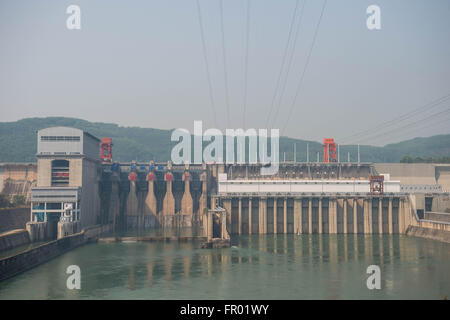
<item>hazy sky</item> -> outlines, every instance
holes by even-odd
[[[168,129],[182,127],[193,131],[193,120],[203,120],[205,127],[238,128],[243,126],[247,0],[223,0],[230,124],[227,119],[221,25],[219,0],[200,0],[214,100],[218,123],[214,124],[202,47],[196,0],[154,0],[150,1],[78,0],[65,1],[39,0],[30,1],[0,0],[0,121],[13,121],[27,117],[60,116],[76,117],[92,121],[111,122],[126,126],[138,126]],[[308,54],[324,0],[307,0],[295,48],[291,39],[287,58],[292,53],[292,62],[286,82],[284,69],[281,84],[286,83],[284,94],[275,104],[278,114],[272,127],[281,129],[289,119],[284,135],[305,139],[321,140],[325,137],[342,138],[372,128],[450,93],[450,0],[328,0],[299,95],[289,118],[289,112]],[[246,127],[261,128],[265,127],[283,57],[296,0],[251,0],[249,40]],[[362,143],[381,144],[419,136],[450,133],[450,99],[428,111],[415,114],[402,122],[368,136]],[[71,3],[81,7],[81,30],[67,30],[66,25],[66,9]],[[381,7],[381,30],[368,31],[366,8],[373,3]]]

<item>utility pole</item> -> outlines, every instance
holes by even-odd
[[[358,165],[360,162],[360,146],[358,143]]]
[[[340,146],[338,143],[337,147],[338,149],[338,153],[337,158],[339,159],[337,159],[339,164],[340,160]]]
[[[307,163],[309,163],[309,145],[307,142]]]
[[[319,163],[319,152],[317,152],[317,163]]]
[[[296,161],[296,143],[294,143],[294,164]]]

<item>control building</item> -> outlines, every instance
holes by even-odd
[[[33,241],[58,238],[78,232],[83,228],[97,223],[100,210],[99,179],[101,171],[100,154],[100,140],[92,135],[79,129],[66,127],[54,127],[39,130],[37,134],[37,183],[31,192],[31,219],[27,226]]]

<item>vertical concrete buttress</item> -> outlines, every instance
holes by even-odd
[[[258,218],[259,224],[259,233],[262,234],[266,234],[267,232],[267,222],[266,224],[267,218],[267,199],[266,197],[262,197],[259,201],[259,210],[258,215],[259,213],[259,220]]]
[[[382,234],[383,232],[383,217],[382,213],[383,209],[382,203],[382,199],[380,196],[379,200],[379,204],[378,221],[378,228],[379,234]]]
[[[273,207],[273,234],[277,234],[277,215],[278,203],[278,199],[276,198],[274,198]]]
[[[389,234],[392,234],[393,232],[393,223],[392,206],[392,198],[389,198],[388,209],[388,218]]]
[[[157,202],[156,197],[154,191],[154,186],[155,176],[153,172],[151,172],[147,174],[146,178],[148,186],[148,190],[144,203],[144,215],[152,215],[156,216],[157,214]]]
[[[294,199],[294,233],[300,234],[303,233],[302,226],[302,208],[301,199],[296,199],[298,198]]]
[[[184,184],[185,186],[183,196],[181,202],[181,213],[183,214],[187,214],[192,215],[193,213],[193,200],[190,191],[190,184],[191,176],[190,174],[187,170],[183,175]]]
[[[329,204],[329,229],[329,233],[332,234],[337,234],[337,225],[338,221],[337,216],[337,199],[333,198],[334,199],[330,199]]]
[[[131,171],[128,178],[130,182],[130,188],[126,204],[126,215],[129,216],[137,216],[139,215],[138,208],[138,198],[136,192],[136,177],[137,179],[136,173],[132,172]]]
[[[207,177],[206,166],[204,163],[203,171],[200,175],[200,180],[202,183],[202,192],[199,199],[199,213],[198,211],[199,216],[203,216],[204,213],[207,208]]]
[[[120,206],[119,189],[119,182],[117,177],[114,177],[116,178],[112,180],[111,187],[111,192],[109,208],[110,212],[109,213],[108,221],[112,221],[114,230],[115,230],[117,225],[119,221],[118,222],[120,212],[119,210]]]
[[[232,230],[231,225],[231,198],[225,198],[227,199],[223,199],[223,204],[224,208],[226,211],[227,212],[226,219],[227,230]]]
[[[348,211],[347,213],[348,207],[348,199],[346,198],[344,198],[342,202],[343,204],[343,233],[346,234],[348,233]]]
[[[252,198],[249,198],[248,205],[248,233],[251,234],[252,234]]]
[[[165,175],[166,187],[166,191],[163,202],[162,214],[165,215],[174,215],[175,213],[175,200],[172,191],[172,187],[173,177],[172,173],[169,170]]]
[[[312,234],[312,204],[312,200],[310,197],[308,200],[308,231],[309,234]]]
[[[319,198],[318,216],[318,233],[321,234],[323,233],[322,216],[322,198]]]
[[[242,229],[242,199],[243,198],[239,197],[238,204],[238,233],[240,236]]]

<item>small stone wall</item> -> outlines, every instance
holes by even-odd
[[[442,230],[444,229],[434,229],[421,227],[413,226],[409,226],[406,232],[406,235],[408,235],[440,241],[450,243],[450,231]]]
[[[446,222],[450,223],[450,213],[431,212],[425,212],[424,215],[424,220],[431,220],[435,221]]]
[[[30,243],[29,233],[24,229],[18,229],[14,230],[3,233],[0,234],[0,252],[12,249],[19,246]]]

